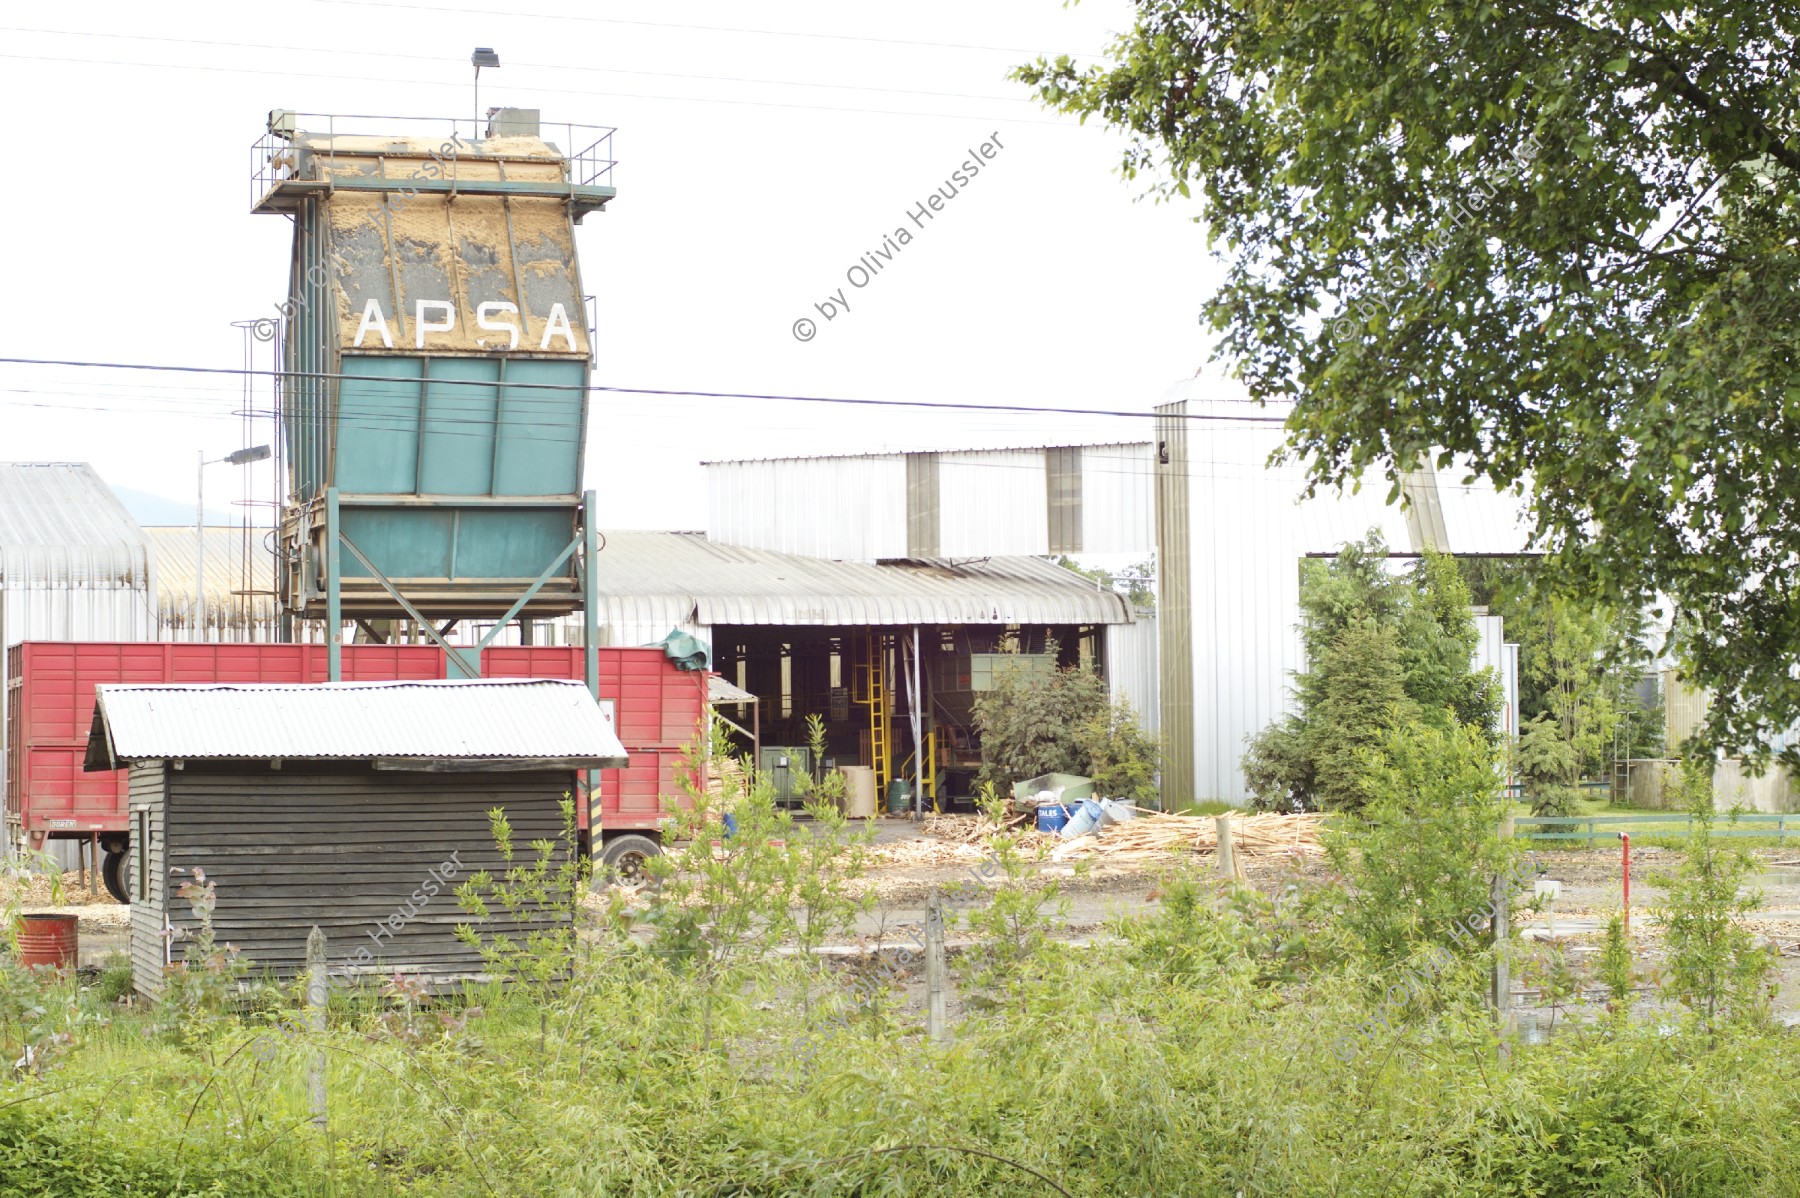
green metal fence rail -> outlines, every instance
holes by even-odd
[[[1647,834],[1681,836],[1687,835],[1691,819],[1686,813],[1673,812],[1661,814],[1620,814],[1514,817],[1515,838],[1537,841],[1586,841],[1590,848],[1599,841],[1613,841],[1620,832],[1633,833],[1638,825],[1663,825],[1670,830],[1658,829]],[[1721,812],[1714,825],[1713,836],[1773,838],[1784,845],[1789,823],[1793,823],[1796,836],[1800,838],[1800,814],[1740,814],[1734,818]],[[1531,829],[1555,827],[1556,831]],[[1585,825],[1585,831],[1573,830]]]

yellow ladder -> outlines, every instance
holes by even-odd
[[[878,794],[885,800],[885,794],[893,773],[891,755],[891,715],[886,671],[887,637],[870,634],[862,638],[863,660],[854,667],[855,680],[858,684],[854,698],[856,702],[869,708],[870,747]]]

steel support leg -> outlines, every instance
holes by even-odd
[[[325,500],[326,522],[327,622],[328,652],[328,679],[333,682],[342,681],[342,630],[341,559],[340,544],[341,532],[339,491],[334,487],[327,489]]]
[[[584,493],[580,534],[583,547],[580,578],[583,604],[583,663],[585,684],[598,703],[598,625],[596,573],[598,548],[598,531],[596,525],[597,493],[591,490]],[[602,847],[602,801],[599,771],[590,769],[587,773],[590,846],[598,873],[599,858]]]

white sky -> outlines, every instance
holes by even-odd
[[[241,367],[248,341],[231,323],[271,315],[287,289],[288,220],[250,214],[251,147],[274,106],[321,114],[471,115],[471,48],[493,46],[504,65],[482,73],[481,104],[542,108],[545,120],[615,126],[617,200],[577,228],[584,286],[599,297],[596,385],[1147,410],[1172,381],[1192,375],[1208,355],[1196,314],[1219,277],[1191,205],[1155,205],[1117,175],[1118,139],[1040,110],[1004,73],[1036,51],[1091,57],[1130,16],[1123,0],[1064,6],[1052,0],[838,4],[520,0],[516,11],[478,0],[452,7],[290,0],[277,4],[12,6],[0,20],[0,105],[11,131],[0,191],[7,260],[0,289],[0,357]],[[1149,421],[847,408],[737,400],[596,396],[586,482],[599,491],[605,527],[704,527],[704,459],[1147,437]],[[228,377],[0,365],[0,460],[90,460],[110,482],[192,503],[197,449],[217,457],[241,444],[242,384]],[[1004,151],[864,289],[849,288],[844,270],[876,245],[984,139],[998,133]],[[841,287],[853,307],[799,344],[792,323]],[[209,469],[208,508],[247,481],[232,466]],[[266,465],[248,478],[260,498],[275,491]],[[254,365],[274,365],[259,342]]]

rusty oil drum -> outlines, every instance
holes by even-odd
[[[76,967],[78,954],[78,918],[72,915],[28,914],[21,916],[18,928],[18,960],[27,967],[48,965],[62,970]]]

